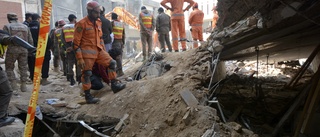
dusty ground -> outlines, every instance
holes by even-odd
[[[171,70],[156,78],[142,79],[138,81],[127,82],[127,87],[119,93],[114,94],[108,85],[96,94],[102,101],[98,104],[82,104],[78,109],[72,109],[65,107],[54,107],[47,104],[44,99],[56,98],[65,100],[68,105],[73,105],[85,100],[80,95],[80,87],[70,87],[69,84],[63,76],[50,71],[50,80],[54,82],[49,85],[41,87],[38,104],[41,106],[41,111],[46,115],[71,121],[84,120],[88,123],[109,123],[112,121],[117,122],[126,114],[130,115],[125,121],[125,125],[118,134],[121,136],[178,136],[182,137],[193,136],[202,136],[206,130],[210,129],[214,126],[215,132],[221,136],[254,136],[253,132],[242,128],[237,123],[222,124],[216,110],[208,106],[204,106],[205,102],[203,97],[207,94],[204,86],[210,77],[208,69],[208,65],[204,62],[208,60],[209,53],[197,50],[188,50],[190,51],[179,53],[166,53],[164,61],[172,66]],[[31,92],[24,93],[17,91],[13,97],[10,106],[10,114],[15,115],[26,111]],[[193,108],[188,108],[178,92],[184,89],[189,89],[201,104]],[[124,81],[125,78],[133,75],[142,63],[137,63],[125,71],[126,75],[120,78]],[[190,114],[188,118],[189,122],[184,122],[183,117],[190,110]],[[32,91],[32,84],[27,87]]]

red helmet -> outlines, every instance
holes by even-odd
[[[61,26],[65,25],[67,23],[62,19],[58,21],[58,25]]]
[[[86,6],[87,10],[94,10],[100,13],[101,9],[100,7],[101,7],[99,3],[95,1],[91,1],[87,2],[87,8]]]

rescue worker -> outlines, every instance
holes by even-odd
[[[153,46],[152,45],[152,37],[153,31],[155,27],[155,20],[152,14],[147,10],[145,6],[142,6],[141,9],[141,13],[139,15],[140,33],[141,40],[143,51],[143,60],[146,60],[146,56],[150,57],[152,50]],[[146,47],[146,42],[148,45],[148,52],[147,54]]]
[[[67,76],[67,70],[66,53],[66,49],[65,44],[64,46],[61,40],[62,28],[65,24],[66,24],[64,20],[60,19],[59,21],[58,19],[58,27],[55,31],[55,36],[54,41],[56,44],[54,45],[58,45],[60,57],[62,63],[62,67],[63,75],[66,76]],[[68,82],[70,80],[68,76],[67,78]]]
[[[213,12],[212,26],[212,28],[213,30],[216,26],[217,21],[219,17],[218,15],[217,8],[215,5],[212,10]]]
[[[67,76],[70,81],[70,85],[72,86],[76,83],[74,78],[74,74],[73,69],[75,64],[76,68],[76,75],[77,81],[80,81],[81,74],[81,70],[78,66],[76,62],[75,53],[73,49],[73,42],[74,30],[74,26],[76,22],[77,17],[73,14],[68,15],[68,19],[70,23],[66,25],[63,26],[62,29],[61,37],[60,38],[63,44],[66,48],[66,52]]]
[[[50,51],[51,47],[47,45],[45,54],[42,66],[41,74],[42,72],[41,78],[42,78],[40,83],[42,84],[40,85],[47,85],[53,82],[47,80],[49,76],[49,69],[51,57],[51,55]],[[34,46],[37,47],[39,33],[40,27],[40,16],[37,14],[33,14],[32,17],[32,21],[29,25],[30,30],[33,38]],[[34,72],[35,62],[36,56],[34,51],[28,58],[28,63],[30,74],[29,78],[33,81]]]
[[[171,32],[172,36],[173,48],[175,51],[175,52],[179,52],[178,45],[179,38],[180,38],[182,49],[182,51],[186,51],[186,40],[187,42],[186,36],[185,29],[184,12],[189,10],[194,3],[194,1],[192,0],[162,0],[161,5],[168,10],[172,11],[171,12]],[[190,3],[189,4],[184,10],[183,7],[183,6],[184,2]],[[171,5],[171,7],[167,6],[166,3],[170,3]]]
[[[27,26],[29,26],[29,24],[32,20],[32,13],[26,13],[25,16],[25,21],[22,23],[25,24]]]
[[[158,15],[156,21],[156,30],[158,34],[158,38],[161,46],[161,51],[164,52],[166,51],[165,44],[165,42],[167,46],[169,51],[172,52],[172,48],[171,43],[169,37],[169,32],[171,31],[171,27],[170,16],[164,13],[164,10],[161,6],[158,10]]]
[[[6,55],[5,62],[6,72],[12,88],[14,89],[12,90],[16,90],[18,89],[15,74],[14,72],[15,62],[18,61],[18,66],[20,73],[20,83],[21,81],[20,89],[23,93],[27,91],[26,83],[28,79],[28,75],[26,70],[28,69],[28,50],[18,45],[10,45],[7,50]],[[4,31],[8,32],[9,35],[13,36],[17,36],[26,41],[30,44],[33,45],[33,41],[31,32],[27,26],[17,21],[18,19],[16,13],[7,13],[7,18],[9,22],[9,24],[5,25],[3,29]]]
[[[0,66],[0,128],[4,126],[9,125],[15,121],[15,118],[13,117],[7,116],[8,112],[7,112],[10,101],[12,94],[13,91],[11,87],[6,74],[2,68]],[[7,32],[0,30],[0,56],[3,56],[6,46],[4,45],[12,45],[11,38]]]
[[[59,53],[59,46],[57,42],[55,42],[55,32],[58,27],[58,21],[56,21],[55,24],[55,28],[51,29],[51,30],[48,37],[52,39],[53,43],[52,47],[51,48],[52,53],[54,57],[53,60],[54,72],[58,73],[60,72],[59,67],[60,56]]]
[[[103,39],[104,43],[107,53],[109,49],[110,50],[112,46],[112,40],[111,36],[110,36],[113,30],[112,31],[112,26],[110,20],[109,21],[106,17],[105,19],[105,9],[102,5],[102,8],[100,14],[100,19],[102,23],[102,25]]]
[[[116,71],[118,76],[123,76],[124,74],[124,73],[122,69],[122,62],[123,50],[125,42],[125,33],[124,24],[118,20],[118,15],[116,13],[112,13],[112,23],[111,21],[114,36],[114,40],[112,44],[112,48],[110,49],[117,49],[121,51],[119,58],[113,58],[117,63],[117,69]]]
[[[192,8],[193,8],[193,10],[190,14],[189,19],[189,24],[191,27],[191,32],[193,40],[193,48],[197,48],[198,46],[198,39],[199,41],[199,42],[203,42],[203,31],[202,27],[203,23],[204,13],[200,10],[198,8],[198,3],[195,3]]]
[[[109,69],[108,70],[108,74],[111,81],[111,88],[114,93],[116,93],[125,88],[125,84],[120,83],[116,79],[116,71],[115,73],[117,63],[105,50],[104,44],[102,39],[101,22],[99,18],[101,9],[99,3],[95,1],[89,1],[86,6],[87,11],[88,15],[76,23],[75,27],[74,38],[74,49],[76,53],[77,62],[82,70],[82,77],[81,79],[85,96],[86,102],[89,104],[93,104],[99,102],[99,99],[92,96],[90,92],[91,85],[90,78],[92,74],[92,68],[95,62],[96,63],[100,64]]]

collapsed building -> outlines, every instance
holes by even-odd
[[[53,83],[51,87],[41,89],[39,103],[44,120],[35,121],[34,136],[134,136],[138,137],[143,136],[155,137],[162,136],[177,136],[181,137],[190,136],[216,137],[221,136],[246,136],[250,137],[259,136],[320,136],[317,131],[319,123],[319,75],[319,49],[320,21],[318,12],[320,7],[319,1],[315,0],[300,1],[296,0],[264,0],[260,1],[248,0],[224,0],[218,2],[219,21],[216,28],[208,39],[198,48],[179,53],[154,54],[148,61],[130,66],[122,80],[127,82],[127,88],[117,94],[113,94],[108,86],[94,94],[101,99],[101,103],[94,105],[82,104],[83,97],[79,96],[80,89],[66,85],[65,81]],[[16,96],[12,99],[10,106],[10,115],[21,115],[22,120],[27,110],[27,103],[30,93],[21,93],[20,97]],[[295,60],[307,58],[305,62],[301,65]],[[58,74],[54,79],[62,80]],[[14,125],[18,132],[22,128]],[[11,126],[0,129],[7,130]]]

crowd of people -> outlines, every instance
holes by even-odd
[[[123,75],[122,63],[123,49],[126,44],[125,24],[120,21],[116,13],[112,13],[111,21],[105,18],[105,8],[95,1],[89,1],[86,6],[87,12],[87,16],[78,21],[76,16],[73,14],[68,15],[68,24],[62,19],[55,22],[55,27],[49,32],[42,70],[41,81],[41,85],[47,85],[52,82],[48,80],[49,74],[51,51],[53,55],[53,71],[63,74],[72,86],[77,83],[82,83],[82,90],[84,91],[85,99],[88,104],[95,104],[100,100],[92,96],[89,90],[100,90],[103,86],[102,81],[110,85],[113,92],[117,93],[127,86],[116,78]],[[18,90],[18,85],[20,85],[20,92],[27,92],[26,81],[32,82],[36,55],[36,51],[27,50],[26,48],[14,42],[13,37],[15,36],[19,37],[32,46],[37,47],[40,25],[40,16],[37,14],[26,13],[24,22],[19,24],[17,14],[8,12],[7,16],[8,22],[0,32],[0,54],[3,55],[6,47],[7,47],[5,59],[5,73],[0,66],[0,127],[10,124],[14,121],[14,117],[7,116],[7,111],[11,96],[13,91]],[[180,40],[182,47],[182,51],[186,51],[186,41],[184,21],[184,12],[193,7],[193,11],[189,19],[189,23],[192,28],[192,35],[194,42],[194,46],[197,47],[197,40],[203,41],[202,34],[203,12],[198,9],[198,5],[192,0],[162,0],[161,5],[166,9],[171,11],[171,17],[165,13],[163,8],[158,9],[159,14],[155,19],[145,6],[141,6],[141,12],[139,15],[140,33],[144,60],[150,56],[153,48],[152,42],[153,31],[156,30],[162,53],[166,51],[165,45],[167,45],[169,52],[179,52],[178,43]],[[18,61],[18,66],[20,73],[20,80],[17,80],[14,71],[15,61]],[[171,46],[169,35],[170,30],[172,34],[173,45]],[[190,3],[184,10],[183,7],[184,2]],[[167,6],[166,3],[170,3],[172,7]],[[25,70],[29,70],[29,74]]]

